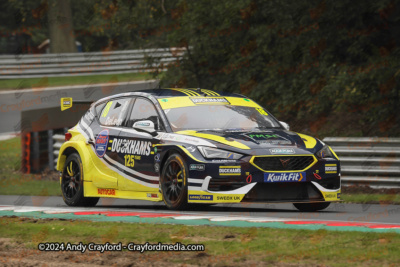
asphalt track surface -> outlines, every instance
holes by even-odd
[[[0,134],[5,133],[11,134],[20,132],[21,118],[21,111],[40,109],[60,106],[60,98],[65,97],[71,97],[77,100],[94,101],[110,95],[126,92],[145,89],[155,88],[159,83],[155,80],[149,80],[147,81],[139,81],[119,83],[103,84],[95,84],[68,86],[43,88],[25,89],[18,90],[0,91]]]
[[[222,204],[207,206],[195,210],[179,211],[180,212],[168,210],[161,202],[154,202],[106,198],[102,198],[96,206],[92,208],[84,208],[87,210],[98,210],[116,212],[153,212],[158,214],[163,213],[167,214],[172,213],[184,215],[207,216],[241,216],[264,219],[271,218],[279,219],[325,221],[336,221],[374,223],[396,224],[400,223],[400,205],[374,204],[355,204],[333,203],[325,210],[317,212],[299,212],[290,203],[268,204]],[[63,202],[62,197],[32,196],[12,196],[0,195],[0,206],[14,206],[17,208],[32,207],[40,207],[65,208],[72,209]],[[73,209],[80,210],[79,208],[72,208]]]

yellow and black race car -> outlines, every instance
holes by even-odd
[[[61,173],[60,181],[62,193],[65,203],[71,206],[94,206],[101,197],[163,201],[170,209],[183,209],[194,203],[207,204],[253,202],[263,203],[272,202],[289,202],[302,211],[322,210],[334,201],[340,201],[340,162],[333,150],[321,141],[312,137],[289,131],[288,126],[278,120],[254,101],[242,95],[201,89],[174,89],[156,89],[120,94],[101,99],[94,103],[75,127],[66,132],[66,141],[60,149],[57,168]],[[64,100],[65,106],[72,105],[71,100]]]

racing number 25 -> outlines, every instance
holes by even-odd
[[[125,166],[130,167],[134,167],[134,155],[126,155],[124,156],[125,162]]]

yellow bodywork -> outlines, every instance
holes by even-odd
[[[158,188],[152,188],[133,182],[107,167],[98,157],[94,152],[90,145],[86,143],[84,136],[74,128],[69,130],[72,135],[71,140],[63,144],[60,149],[60,156],[57,163],[57,170],[61,172],[63,171],[66,159],[66,155],[63,155],[66,149],[71,148],[77,151],[81,159],[83,167],[84,187],[84,197],[108,197],[134,199],[143,199],[155,201],[161,201],[162,199],[161,195],[158,191]],[[100,189],[108,189],[113,190],[114,194],[109,194],[109,192]],[[150,198],[146,195],[150,193]],[[157,193],[157,197],[153,196]]]

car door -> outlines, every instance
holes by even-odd
[[[151,133],[159,132],[163,132],[165,128],[161,121],[160,117],[153,103],[149,100],[143,97],[137,97],[127,118],[126,122],[119,135],[118,144],[115,144],[115,149],[120,149],[119,161],[123,162],[130,175],[129,178],[119,184],[119,188],[124,190],[143,191],[152,192],[158,188],[159,180],[158,170],[160,165],[155,157],[153,145],[159,142]]]
[[[91,127],[93,132],[94,144],[94,150],[95,156],[94,160],[94,165],[97,170],[99,175],[93,178],[93,182],[96,187],[103,188],[118,188],[118,179],[115,174],[115,171],[122,175],[123,173],[119,170],[118,161],[119,157],[118,152],[112,151],[113,141],[119,137],[121,127],[125,122],[132,99],[133,98],[121,98],[111,99],[96,106],[97,119],[97,123]]]

